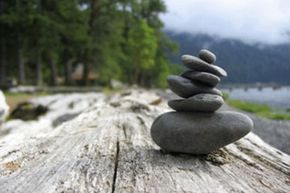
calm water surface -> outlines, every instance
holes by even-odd
[[[260,90],[256,88],[250,88],[246,90],[243,88],[238,88],[230,90],[228,89],[224,89],[225,92],[229,93],[230,98],[235,99],[243,100],[253,102],[261,103],[265,103],[269,105],[274,108],[286,109],[290,108],[290,87],[282,87],[278,89],[274,89],[270,87],[265,87],[267,88],[260,89]]]

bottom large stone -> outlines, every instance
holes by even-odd
[[[163,114],[155,120],[151,128],[151,134],[153,141],[163,149],[170,152],[175,152],[195,154],[206,154],[225,146],[241,138],[251,131],[253,127],[253,121],[247,116],[241,113],[226,111],[221,112],[209,113],[185,112],[171,112]]]

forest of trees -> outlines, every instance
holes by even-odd
[[[166,11],[165,3],[161,0],[44,0],[0,0],[0,84],[3,88],[13,81],[20,85],[56,86],[60,84],[67,85],[92,85],[96,84],[107,85],[112,78],[131,84],[136,84],[147,87],[154,86],[164,87],[166,77],[174,65],[170,65],[167,55],[177,49],[175,45],[162,31],[163,24],[158,15]],[[82,67],[82,77],[77,81],[72,78],[73,71],[80,63]],[[90,75],[93,71],[94,82],[90,81]]]

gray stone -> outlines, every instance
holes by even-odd
[[[110,87],[113,89],[125,89],[127,86],[122,82],[118,80],[112,79],[110,81]]]
[[[208,72],[218,76],[221,77],[226,77],[227,75],[226,71],[223,69],[215,65],[208,64],[208,63],[204,61],[197,57],[189,55],[183,55],[181,59],[185,66],[193,70],[200,71]]]
[[[170,100],[168,103],[169,106],[173,109],[177,111],[190,111],[192,112],[196,111],[203,112],[213,112],[217,110],[223,105],[224,101],[222,97],[217,95],[209,94],[198,94],[186,99]]]
[[[241,138],[251,131],[253,127],[253,123],[251,119],[245,115],[235,112],[225,112],[206,113],[180,112],[172,112],[166,113],[158,117],[154,122],[151,128],[151,134],[153,141],[163,149],[170,152],[176,152],[194,154],[206,154],[225,146]]]
[[[213,74],[207,72],[203,72],[193,71],[190,70],[185,72],[180,76],[187,78],[191,80],[194,80],[199,81],[212,87],[214,87],[219,83],[221,79],[217,76]]]
[[[7,103],[4,95],[2,91],[0,89],[0,125],[5,121],[9,113],[9,107]]]
[[[201,49],[203,50],[200,50],[198,57],[203,60],[211,64],[215,62],[216,60],[216,55],[210,51],[206,49]]]
[[[181,97],[186,98],[190,97],[197,94],[204,93],[214,94],[222,96],[222,92],[219,90],[218,89],[207,86],[200,83],[194,82],[188,79],[184,78],[180,76],[172,75],[171,75],[167,77],[168,85],[169,83],[169,88],[175,93]]]

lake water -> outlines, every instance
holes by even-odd
[[[282,87],[278,89],[274,89],[271,87],[267,87],[262,89],[254,88],[250,88],[246,90],[243,88],[238,88],[230,90],[228,89],[224,89],[225,92],[229,93],[230,98],[235,99],[243,100],[251,102],[264,103],[268,104],[269,105],[274,108],[285,109],[289,109],[290,107],[290,87]]]

